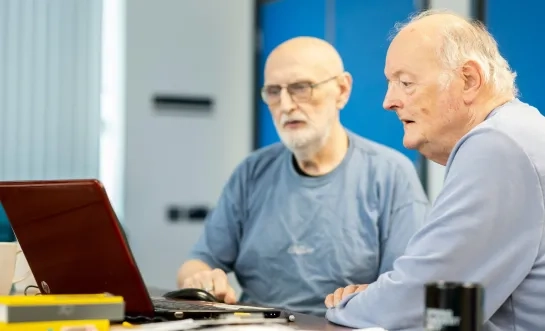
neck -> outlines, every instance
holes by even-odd
[[[454,147],[460,139],[481,123],[497,108],[514,99],[513,95],[505,96],[494,96],[482,97],[479,101],[469,107],[469,118],[464,126],[459,131],[455,132],[449,136],[444,136],[448,140],[442,153],[438,153],[428,159],[445,166]]]
[[[348,149],[348,137],[346,132],[339,122],[332,127],[328,136],[321,146],[299,151],[294,151],[294,154],[297,164],[301,170],[308,175],[313,176],[319,176],[327,174],[336,168],[343,161]]]

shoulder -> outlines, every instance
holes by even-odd
[[[505,104],[499,107],[492,112],[485,121],[479,124],[464,136],[456,145],[451,156],[451,160],[460,151],[480,153],[491,153],[493,149],[498,149],[499,156],[509,153],[518,153],[538,156],[545,159],[545,155],[541,147],[545,142],[545,130],[542,129],[545,125],[545,117],[535,108],[516,99]],[[535,146],[540,146],[536,150]]]
[[[355,149],[354,153],[356,160],[360,160],[367,165],[368,171],[370,178],[380,186],[383,190],[396,191],[396,194],[407,194],[406,198],[411,201],[415,200],[427,203],[427,197],[423,189],[415,164],[406,156],[400,152],[392,148],[351,133],[349,138],[353,141]]]
[[[488,158],[509,159],[513,162],[528,162],[534,164],[541,164],[545,162],[545,153],[542,147],[545,143],[545,117],[535,108],[516,100],[501,107],[495,112],[490,115],[488,119],[478,125],[463,137],[454,148],[447,166],[455,161],[458,163],[467,161],[465,157],[473,158],[484,156]],[[460,152],[465,156],[462,160],[458,160]]]
[[[483,123],[472,130],[463,137],[455,146],[451,154],[447,163],[447,170],[463,166],[467,166],[475,171],[487,172],[487,168],[495,169],[504,168],[508,168],[512,164],[516,164],[527,167],[533,167],[530,159],[526,153],[524,147],[513,137],[509,134],[488,123]]]
[[[349,133],[350,139],[354,143],[355,153],[371,161],[371,163],[377,167],[385,167],[393,172],[400,172],[404,174],[412,176],[416,175],[416,168],[412,161],[406,156],[400,152],[388,146],[370,140],[353,133]]]
[[[271,181],[275,173],[274,168],[278,168],[282,164],[281,160],[285,159],[284,155],[289,155],[289,152],[282,143],[277,143],[261,148],[252,152],[239,163],[231,174],[227,182],[223,185],[222,198],[229,200],[238,201],[245,198],[256,182],[262,179]]]
[[[468,222],[489,222],[492,231],[502,226],[506,226],[513,232],[522,227],[533,226],[538,222],[542,222],[544,215],[544,198],[539,176],[534,164],[527,154],[518,136],[514,136],[502,129],[498,129],[495,125],[484,124],[476,127],[463,137],[454,148],[447,164],[445,181],[442,190],[434,204],[433,218],[440,219],[447,217],[459,218],[463,217]]]
[[[468,187],[473,186],[473,191],[486,196],[493,196],[498,191],[502,192],[503,200],[508,195],[512,201],[514,197],[527,196],[541,196],[539,200],[543,203],[542,191],[540,187],[540,177],[533,161],[526,152],[524,144],[514,136],[492,125],[479,125],[463,137],[455,147],[447,163],[444,190],[452,190],[469,191]]]
[[[258,149],[250,153],[235,169],[233,173],[232,180],[243,181],[245,182],[254,180],[267,174],[271,168],[275,168],[280,166],[285,156],[289,155],[289,152],[285,146],[281,143],[274,143],[274,144]]]

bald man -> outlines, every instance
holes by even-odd
[[[262,90],[263,99],[268,106],[282,142],[261,149],[253,153],[240,164],[227,183],[216,208],[206,221],[204,232],[191,253],[191,259],[179,269],[178,282],[180,287],[203,288],[227,303],[235,303],[235,294],[225,275],[233,270],[242,288],[241,302],[263,305],[324,316],[326,311],[323,301],[328,293],[341,286],[371,282],[380,274],[391,269],[393,261],[403,252],[410,237],[421,225],[427,211],[427,201],[413,164],[399,152],[357,136],[343,128],[338,114],[348,101],[352,86],[352,78],[344,69],[340,56],[330,44],[315,38],[299,37],[279,45],[268,57],[265,68],[265,85]]]
[[[383,274],[368,286],[340,289],[327,297],[326,304],[330,309],[326,315],[331,321],[354,328],[381,327],[390,330],[422,330],[424,326],[424,283],[437,281],[474,282],[481,284],[485,290],[483,313],[484,330],[497,331],[517,330],[521,331],[543,330],[545,326],[545,118],[538,110],[516,98],[515,75],[499,52],[495,40],[482,25],[470,22],[452,13],[429,11],[417,16],[401,29],[389,47],[384,71],[389,83],[383,107],[396,112],[405,129],[404,146],[417,149],[429,159],[447,167],[444,188],[434,203],[425,226],[411,239],[404,255],[397,259],[392,270]],[[447,330],[440,326],[427,325],[425,330]],[[454,318],[441,321],[452,324]]]

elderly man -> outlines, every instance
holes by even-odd
[[[495,41],[482,25],[470,22],[454,14],[443,12],[424,12],[403,27],[394,38],[387,53],[385,73],[389,83],[384,102],[385,108],[396,112],[405,129],[404,146],[417,149],[429,159],[446,166],[446,176],[443,190],[436,200],[425,225],[411,240],[404,255],[396,260],[393,270],[385,273],[369,285],[340,289],[326,298],[328,320],[355,328],[378,326],[391,330],[423,330],[424,283],[437,280],[479,282],[485,289],[484,330],[543,330],[545,318],[545,240],[544,233],[545,211],[545,117],[536,109],[516,99],[515,75],[499,52]]]
[[[213,293],[226,303],[235,303],[235,294],[225,275],[233,270],[242,288],[241,302],[271,306],[324,316],[326,311],[323,302],[327,294],[340,286],[375,281],[378,275],[392,268],[392,263],[404,250],[409,239],[421,225],[427,211],[427,201],[412,162],[398,152],[358,136],[344,129],[339,118],[339,111],[347,104],[352,86],[351,76],[344,71],[342,60],[334,48],[323,40],[307,37],[299,37],[280,44],[268,57],[265,68],[265,85],[262,90],[263,99],[268,106],[282,142],[256,151],[240,164],[227,183],[215,209],[205,223],[204,232],[190,255],[191,259],[182,265],[178,274],[178,286],[203,288]]]

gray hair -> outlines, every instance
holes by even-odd
[[[444,24],[441,28],[441,34],[443,41],[439,46],[437,50],[438,57],[449,72],[447,76],[442,79],[444,86],[448,86],[453,75],[453,71],[468,61],[474,61],[479,65],[483,73],[485,83],[492,87],[495,93],[515,97],[519,94],[515,81],[517,75],[516,72],[512,71],[506,59],[500,54],[497,43],[493,36],[488,32],[486,28],[481,22],[469,20],[451,11],[431,9],[417,14],[411,17],[408,22],[395,24],[395,34],[408,25],[421,19],[436,14],[446,14],[455,16],[461,19],[460,23],[456,23]]]

